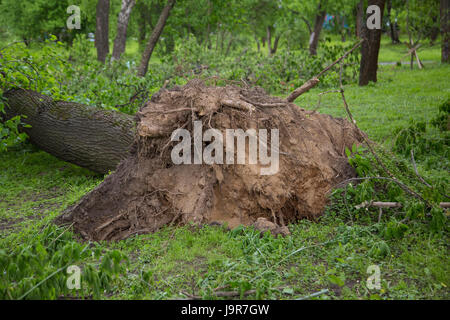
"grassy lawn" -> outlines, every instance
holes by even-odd
[[[168,227],[154,234],[136,236],[120,242],[99,244],[105,250],[117,249],[129,258],[127,270],[102,297],[106,299],[133,298],[156,299],[185,298],[187,294],[207,298],[215,298],[213,289],[222,287],[239,291],[254,290],[246,297],[260,299],[288,299],[304,297],[321,290],[328,289],[318,299],[449,299],[450,270],[448,233],[432,234],[420,223],[412,223],[401,239],[384,239],[380,233],[387,221],[385,215],[379,224],[372,212],[354,222],[344,217],[343,210],[330,207],[319,221],[301,221],[296,225],[289,226],[292,235],[285,238],[274,238],[268,234],[262,237],[250,227],[228,231],[221,227],[209,227],[184,226],[180,228]],[[61,161],[28,145],[23,149],[0,154],[0,249],[31,245],[43,227],[60,214],[67,206],[75,203],[104,179],[73,165]],[[370,138],[387,146],[395,128],[407,125],[413,116],[416,120],[429,120],[437,114],[438,106],[450,97],[450,87],[447,81],[450,68],[436,63],[423,70],[410,71],[408,66],[399,67],[383,66],[379,73],[379,82],[364,88],[353,85],[346,86],[346,96],[352,112],[360,127],[368,133]],[[323,97],[319,111],[341,117],[346,117],[341,98],[334,93]],[[381,290],[367,288],[367,268],[372,265],[379,266],[381,273]],[[316,108],[319,90],[307,93],[297,100],[298,105],[309,109]],[[396,61],[402,54],[403,46],[388,46],[382,50],[382,61]],[[433,47],[422,59],[438,60]],[[432,175],[443,175],[448,182],[448,171],[439,170]],[[72,242],[78,240],[67,231]]]
[[[379,62],[398,62],[401,60],[409,63],[410,58],[405,56],[408,51],[407,47],[404,43],[409,41],[406,35],[400,37],[401,44],[392,44],[390,38],[384,35],[382,39],[379,57]],[[427,62],[439,62],[441,59],[441,50],[440,41],[436,41],[436,43],[432,46],[428,43],[422,43],[417,52],[421,60]],[[415,64],[416,68],[418,66]]]
[[[379,82],[365,87],[360,87],[356,84],[345,86],[345,95],[353,115],[361,129],[367,132],[372,139],[381,142],[392,136],[392,130],[398,127],[407,125],[412,118],[418,121],[431,120],[438,112],[438,106],[450,98],[450,87],[447,80],[450,70],[450,66],[429,65],[425,70],[415,69],[411,71],[408,66],[380,66]],[[346,114],[340,94],[336,93],[331,93],[322,96],[319,112],[345,118]],[[327,90],[313,89],[307,94],[300,96],[295,102],[300,106],[307,109],[314,109],[318,106],[319,93]]]

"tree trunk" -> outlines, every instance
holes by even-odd
[[[233,40],[233,36],[234,35],[230,34],[230,37],[227,47],[225,54],[225,56],[228,56],[230,50],[234,39]]]
[[[103,63],[105,63],[106,57],[109,52],[109,16],[110,0],[98,0],[96,11],[96,25],[95,40],[95,44],[97,51],[97,59]]]
[[[356,7],[356,24],[355,31],[356,37],[361,38],[362,30],[364,15],[364,1],[362,0],[360,0]]]
[[[369,30],[364,22],[362,29],[362,38],[367,39],[362,43],[361,54],[362,54],[360,68],[359,85],[362,86],[368,85],[369,81],[377,82],[378,56],[379,53],[382,30],[380,29]],[[384,10],[385,0],[369,0],[369,5],[376,5],[380,7],[381,13],[381,20]]]
[[[448,19],[449,21],[450,7],[450,0],[441,0],[440,15],[441,13],[441,27],[442,55],[441,59],[442,63],[449,63],[449,35],[450,33]]]
[[[138,76],[144,77],[147,72],[148,68],[148,64],[151,57],[152,53],[161,34],[168,18],[171,10],[175,4],[175,0],[168,0],[167,4],[164,8],[154,29],[150,37],[146,47],[143,53],[140,65],[138,69]]]
[[[212,46],[210,37],[211,29],[210,21],[209,21],[212,11],[212,4],[210,0],[208,0],[208,11],[207,13],[208,17],[208,21],[206,31],[205,40],[207,49],[211,50]]]
[[[113,60],[119,60],[121,55],[121,54],[125,52],[126,42],[127,30],[130,16],[133,8],[135,4],[135,0],[122,0],[121,10],[118,16],[117,35],[115,39],[112,57]]]
[[[325,19],[326,15],[326,11],[322,9],[322,4],[323,3],[319,2],[318,11],[317,9],[318,14],[316,15],[314,29],[313,33],[311,34],[310,43],[309,49],[310,55],[316,55],[317,53],[317,49],[320,35]]]
[[[274,45],[272,49],[271,50],[271,54],[275,54],[277,51],[279,41],[280,37],[280,35],[279,35],[275,37]]]
[[[134,139],[135,125],[133,117],[125,114],[109,110],[103,110],[77,103],[61,101],[55,101],[49,97],[30,90],[15,89],[4,92],[4,97],[7,98],[5,119],[18,115],[26,115],[21,121],[32,126],[28,128],[22,128],[23,132],[27,133],[31,142],[41,149],[63,160],[91,170],[98,173],[104,174],[114,170],[119,162],[126,157]]]
[[[257,51],[260,52],[260,48],[261,46],[257,36],[255,32],[254,38],[257,46]]]
[[[409,43],[409,47],[412,48],[413,48],[413,43],[412,34],[410,28],[410,17],[409,12],[410,14],[409,5],[409,0],[406,0],[406,9],[407,13],[406,20],[406,28],[408,33]],[[411,52],[410,61],[410,66],[411,70],[413,69],[414,59],[414,54],[415,53]]]
[[[392,0],[387,0],[387,16],[390,28],[390,34],[391,40],[393,44],[397,44],[400,42],[397,30],[395,23],[395,21],[393,22],[391,18],[392,4]]]
[[[272,54],[272,50],[271,45],[272,47],[271,40],[272,37],[271,34],[270,26],[267,26],[266,30],[267,34],[267,47],[268,55],[270,56]]]
[[[346,35],[347,29],[346,31],[345,25],[346,19],[345,21],[345,16],[342,17],[341,28],[342,28],[341,31],[341,38],[342,42],[345,42],[346,41],[346,37],[347,33]]]

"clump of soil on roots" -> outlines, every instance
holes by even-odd
[[[351,123],[346,120],[303,109],[282,99],[269,96],[262,88],[242,88],[234,86],[217,87],[207,86],[200,80],[193,80],[183,87],[160,91],[136,114],[137,130],[134,144],[129,157],[120,163],[115,172],[110,175],[95,189],[83,197],[79,203],[67,209],[57,222],[73,224],[74,229],[88,240],[118,240],[137,234],[153,232],[166,225],[192,223],[226,223],[232,228],[241,224],[250,225],[256,222],[258,218],[264,218],[281,227],[303,218],[313,218],[322,214],[330,190],[340,182],[355,175],[345,155],[345,148],[362,142],[362,133]],[[171,158],[171,150],[179,141],[171,141],[172,132],[179,128],[187,129],[194,141],[194,121],[202,121],[203,131],[212,128],[219,130],[225,138],[225,129],[256,129],[267,129],[268,152],[279,152],[279,171],[272,175],[261,175],[262,164],[248,164],[248,144],[246,150],[246,164],[174,164]],[[271,129],[279,129],[279,150],[271,149]],[[202,142],[204,150],[209,142]]]

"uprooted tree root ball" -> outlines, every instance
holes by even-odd
[[[183,87],[160,91],[136,114],[137,130],[134,144],[129,157],[121,162],[115,171],[99,185],[57,219],[58,223],[69,224],[87,240],[120,240],[136,234],[153,232],[166,225],[193,223],[225,223],[232,228],[241,224],[250,226],[262,217],[281,228],[302,218],[313,218],[322,214],[330,190],[339,182],[354,176],[354,170],[348,163],[344,150],[362,142],[362,133],[349,121],[302,109],[285,100],[267,95],[261,88],[242,88],[234,86],[219,87],[207,86],[199,80],[193,80]],[[174,164],[171,156],[174,147],[181,142],[172,141],[172,133],[178,128],[187,129],[192,138],[192,150],[200,146],[194,146],[195,126],[200,124],[204,130],[213,128],[225,137],[227,129],[254,129],[256,133],[265,128],[268,132],[266,149],[268,153],[279,153],[279,170],[273,174],[261,174],[261,170],[270,166],[266,163],[249,164],[250,145],[245,146],[246,164],[233,164],[229,162],[209,164]],[[279,147],[276,151],[271,138],[275,129],[279,130]],[[214,151],[212,156],[219,156],[222,151],[225,159],[228,144],[226,140],[223,149]],[[212,139],[200,144],[203,151],[212,143]],[[187,155],[193,162],[195,151]],[[231,157],[237,163],[236,151]],[[259,148],[264,147],[259,136]]]

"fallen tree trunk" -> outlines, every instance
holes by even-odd
[[[28,135],[31,142],[41,149],[61,159],[102,174],[114,170],[119,162],[126,157],[134,139],[135,123],[132,116],[109,110],[104,110],[77,103],[61,101],[55,101],[49,97],[30,90],[18,89],[6,91],[3,95],[7,100],[6,114],[4,116],[8,119],[17,115],[25,115],[22,121],[32,127],[20,129]]]

